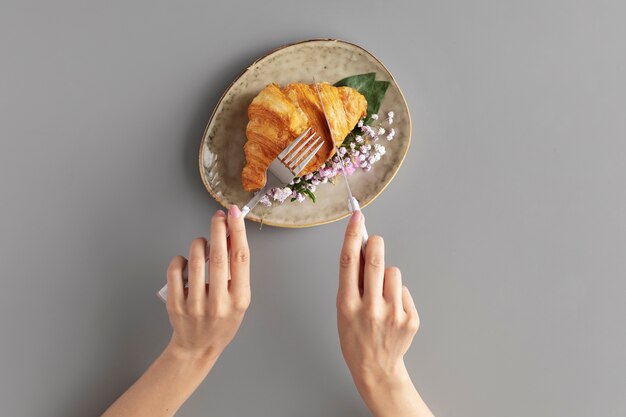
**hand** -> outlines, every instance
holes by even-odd
[[[338,330],[342,352],[359,392],[372,412],[377,416],[432,416],[412,384],[403,359],[419,327],[419,319],[417,311],[409,291],[402,283],[400,270],[395,267],[385,268],[384,251],[384,240],[379,236],[371,236],[368,241],[365,258],[361,258],[361,232],[364,221],[363,215],[357,210],[350,220],[346,230],[344,244],[341,252],[339,286],[337,297]]]
[[[189,251],[189,262],[182,256],[173,257],[168,268],[167,275],[169,292],[166,305],[170,321],[173,328],[173,334],[168,348],[180,353],[215,360],[235,336],[250,302],[249,265],[249,253],[244,222],[240,212],[235,205],[229,211],[228,226],[223,212],[219,209],[212,218],[209,260],[209,284],[205,285],[205,261],[207,241],[203,238],[197,238],[192,241]],[[188,289],[183,289],[182,272],[188,263]],[[230,232],[230,250],[227,244],[227,226]]]
[[[209,265],[209,286],[205,282],[206,238],[197,238],[192,241],[189,252],[189,262],[182,256],[173,258],[167,270],[168,292],[166,305],[173,332],[170,342],[162,353],[133,385],[104,412],[103,417],[172,417],[208,374],[218,357],[236,334],[250,301],[249,266],[249,253],[244,222],[237,206],[232,206],[229,211],[227,226],[225,214],[220,210],[212,217]],[[184,290],[182,272],[188,262],[189,288]],[[230,232],[230,249],[228,245],[226,234],[227,227]]]

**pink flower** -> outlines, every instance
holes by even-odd
[[[356,170],[356,167],[353,165],[355,164],[346,164],[345,169],[346,174],[349,176],[353,174]]]

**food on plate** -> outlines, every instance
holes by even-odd
[[[316,131],[324,140],[324,145],[300,175],[305,175],[315,171],[334,155],[337,146],[341,145],[346,137],[367,113],[367,102],[364,96],[351,87],[336,87],[327,83],[318,83],[322,101],[333,133],[332,138],[329,132],[320,100],[313,84],[292,83],[281,89],[278,85],[272,83],[265,87],[252,101],[248,108],[249,121],[246,130],[247,141],[244,147],[246,163],[242,171],[241,179],[243,187],[247,192],[261,189],[266,184],[266,171],[272,161],[289,143],[309,127]]]

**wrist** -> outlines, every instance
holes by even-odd
[[[220,356],[220,352],[215,349],[208,348],[204,349],[191,349],[181,345],[172,340],[171,340],[166,347],[162,355],[178,362],[183,362],[192,363],[197,366],[212,367]]]
[[[372,411],[381,408],[387,408],[392,405],[387,402],[395,402],[395,398],[401,398],[411,394],[415,389],[413,383],[403,362],[401,362],[391,370],[373,372],[371,371],[362,372],[359,376],[354,378],[357,389],[365,402]]]
[[[388,390],[396,389],[408,383],[411,383],[408,372],[403,361],[400,361],[394,366],[384,369],[380,368],[376,369],[369,369],[366,367],[362,368],[359,372],[352,372],[356,384],[358,388],[366,393],[383,389]]]
[[[432,414],[421,398],[414,385],[402,360],[395,366],[387,369],[374,372],[368,371],[360,374],[358,378],[354,378],[358,390],[365,403],[375,417],[432,417]]]

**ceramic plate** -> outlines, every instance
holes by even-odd
[[[206,188],[213,197],[225,207],[235,204],[242,206],[253,196],[242,188],[240,177],[245,161],[243,149],[247,121],[247,107],[255,96],[268,84],[273,82],[283,86],[292,82],[311,83],[314,76],[317,81],[326,81],[332,84],[348,76],[375,71],[377,80],[389,80],[390,84],[378,114],[386,115],[388,111],[395,111],[394,126],[396,133],[395,139],[391,141],[382,140],[388,152],[367,172],[359,170],[348,178],[353,193],[363,208],[372,202],[390,182],[400,167],[409,147],[411,132],[411,123],[408,107],[399,87],[385,66],[371,54],[359,46],[339,40],[310,40],[282,47],[255,61],[232,84],[225,92],[213,112],[202,139],[199,161],[201,177]],[[342,178],[334,184],[319,184],[316,191],[317,203],[307,200],[303,203],[289,202],[269,208],[259,205],[248,215],[248,219],[279,227],[306,227],[320,225],[341,219],[350,214],[347,205],[347,194]]]

